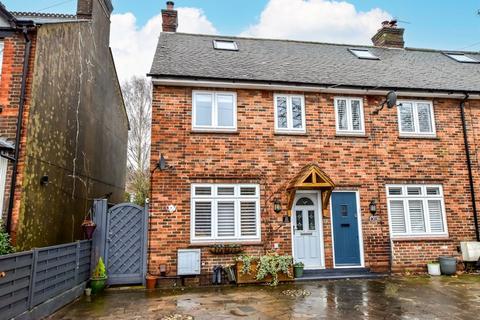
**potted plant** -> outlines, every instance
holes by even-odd
[[[87,240],[91,240],[93,236],[93,234],[96,228],[96,225],[91,218],[90,211],[85,218],[81,226]]]
[[[280,282],[293,281],[293,258],[288,255],[279,255],[273,252],[271,252],[259,257],[255,257],[247,255],[243,255],[236,257],[236,278],[238,284],[255,283],[268,283],[272,286],[276,286]]]
[[[428,274],[433,276],[437,276],[441,275],[440,266],[440,265],[438,262],[434,261],[427,263],[428,273]]]
[[[158,277],[157,277],[153,275],[148,274],[146,277],[146,288],[150,290],[153,289],[155,289]]]
[[[299,278],[302,277],[304,269],[304,263],[302,262],[298,262],[296,263],[295,263],[293,267],[294,267],[294,276],[295,278]]]
[[[100,257],[95,269],[94,270],[92,276],[90,280],[90,286],[92,290],[92,294],[96,294],[102,291],[105,287],[107,279],[107,274],[105,266],[102,258]]]

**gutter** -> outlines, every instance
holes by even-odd
[[[18,170],[18,164],[20,147],[22,124],[23,126],[23,116],[25,105],[26,89],[29,65],[30,56],[31,50],[31,40],[28,34],[28,29],[25,25],[22,29],[22,31],[25,41],[25,47],[23,67],[20,98],[16,132],[16,139],[14,155],[13,159],[13,167],[11,181],[7,216],[6,227],[8,233],[11,234],[12,218],[13,208],[14,204],[15,190],[17,180]]]
[[[466,157],[467,166],[469,179],[469,184],[471,195],[473,214],[475,228],[476,238],[477,241],[480,241],[480,232],[478,222],[478,216],[476,204],[476,200],[472,168],[468,138],[466,122],[465,117],[465,103],[469,98],[469,94],[465,93],[464,99],[460,102],[460,109],[461,117],[463,132]]]

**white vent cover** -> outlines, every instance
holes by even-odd
[[[199,275],[201,268],[201,249],[179,249],[177,256],[177,275]]]
[[[480,256],[480,242],[475,242],[471,241],[473,242],[461,242],[461,249],[463,260],[468,262],[478,261]]]

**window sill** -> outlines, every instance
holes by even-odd
[[[431,136],[413,135],[399,135],[399,139],[418,139],[435,140],[439,140],[441,139],[436,136]]]
[[[279,136],[287,136],[291,135],[296,136],[307,136],[309,135],[305,132],[286,131],[285,131],[276,131],[275,130],[274,135]]]
[[[226,134],[235,135],[239,135],[239,131],[235,130],[220,130],[222,129],[214,130],[198,130],[194,129],[190,131],[190,134]]]
[[[412,236],[410,237],[406,236],[392,237],[392,241],[397,242],[404,242],[413,241],[417,242],[424,241],[447,241],[445,240],[451,241],[450,237],[447,235],[441,236],[437,236],[433,235],[431,236],[425,236],[421,237],[417,236]]]
[[[342,138],[368,138],[368,136],[364,133],[358,132],[360,133],[351,133],[341,132],[337,132],[335,136],[335,137]]]
[[[191,242],[188,247],[191,248],[197,248],[208,247],[221,244],[236,244],[244,246],[263,246],[264,243],[261,241],[247,241],[249,240],[240,241],[236,240],[238,241],[221,241],[201,242]]]

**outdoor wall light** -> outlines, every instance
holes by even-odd
[[[46,176],[42,176],[40,179],[40,184],[41,186],[45,186],[46,187],[49,183],[49,177],[45,175]]]
[[[375,215],[377,212],[377,205],[375,200],[373,199],[372,199],[369,205],[369,210],[372,215]]]
[[[276,214],[277,212],[277,214],[281,212],[282,211],[281,204],[280,200],[277,198],[275,198],[274,201],[274,210]]]

